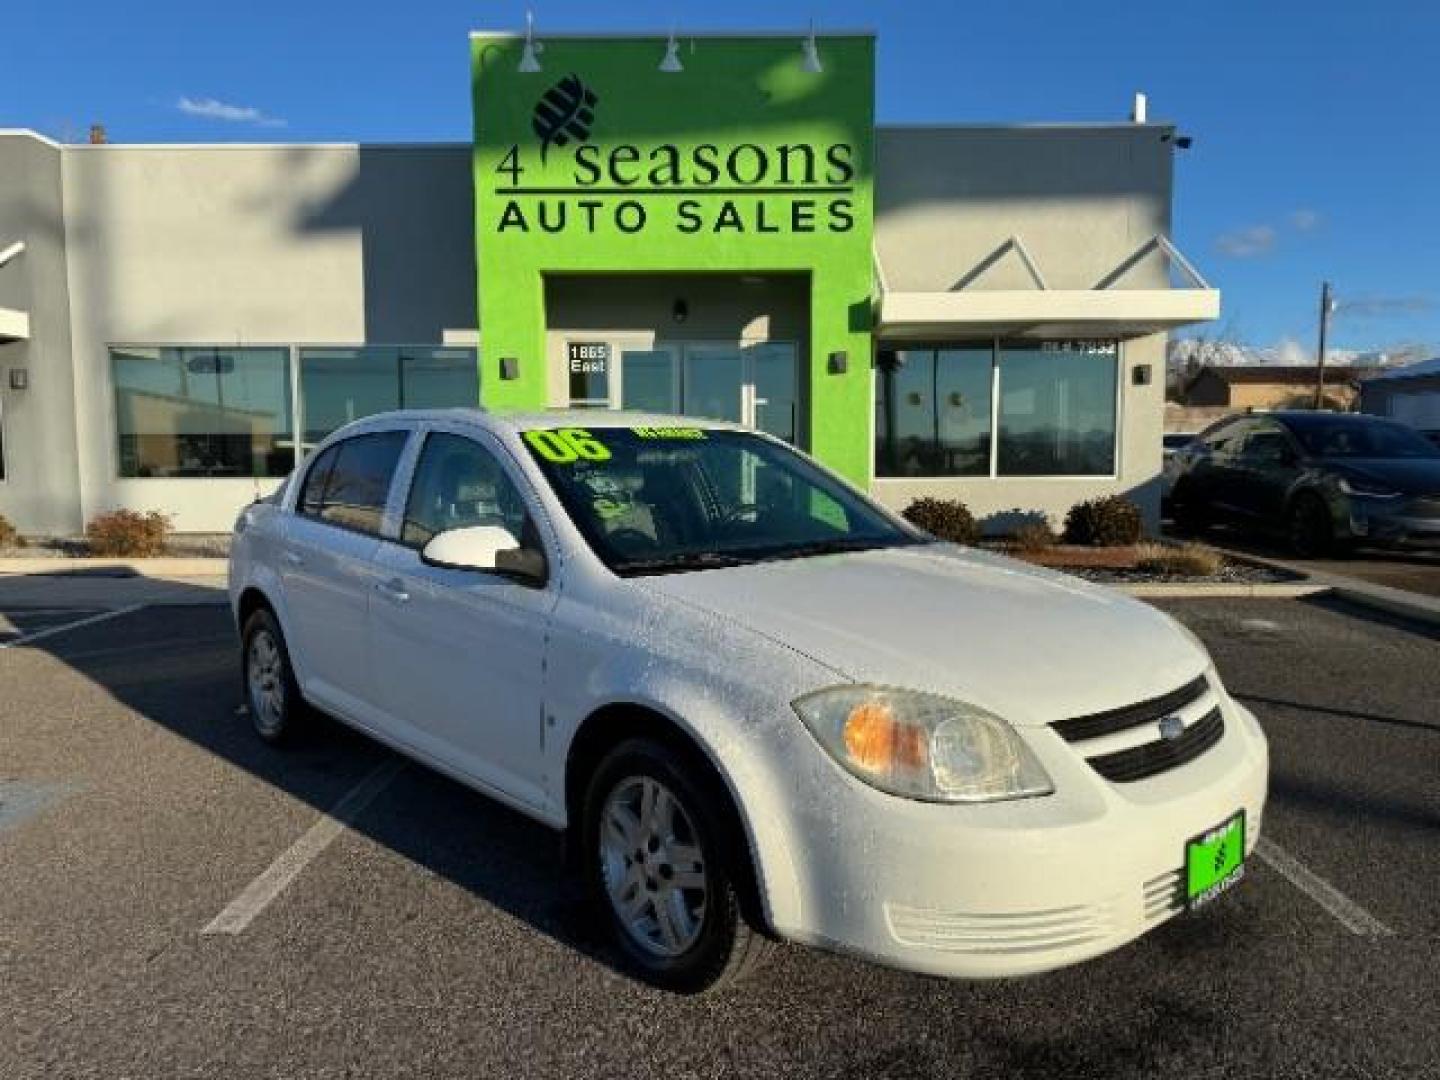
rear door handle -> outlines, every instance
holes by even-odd
[[[410,600],[410,594],[405,588],[403,582],[397,578],[378,584],[377,589],[396,603],[404,604]]]

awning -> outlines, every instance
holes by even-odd
[[[877,315],[878,330],[884,337],[916,339],[991,334],[1023,338],[1084,337],[1133,338],[1217,318],[1220,312],[1220,291],[1213,289],[1166,237],[1158,235],[1150,239],[1090,289],[1052,289],[1019,237],[1012,236],[961,278],[958,288],[942,292],[905,292],[888,290],[883,267],[876,261],[880,290]],[[1187,280],[1187,287],[1125,289],[1116,285],[1137,264],[1153,252],[1159,252]],[[1032,289],[995,290],[970,287],[987,269],[1009,253],[1018,258],[1036,286]]]
[[[919,338],[954,334],[1002,334],[1019,337],[1080,337],[1133,338],[1217,318],[1220,312],[1220,292],[1212,289],[1115,290],[981,290],[958,292],[885,293],[880,300],[878,320],[880,333],[886,337]]]
[[[28,313],[13,309],[0,307],[0,344],[21,340],[28,340],[30,336],[30,322]]]

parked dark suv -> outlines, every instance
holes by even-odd
[[[1289,411],[1229,417],[1208,429],[1177,453],[1177,470],[1171,499],[1175,520],[1184,527],[1196,530],[1221,521],[1284,533],[1295,553],[1305,557],[1341,552],[1358,543],[1440,549],[1440,450],[1411,428],[1396,422],[1366,415]]]

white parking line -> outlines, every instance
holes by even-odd
[[[1262,837],[1256,846],[1257,856],[1320,906],[1355,935],[1370,937],[1386,937],[1394,935],[1394,931],[1385,924],[1309,869],[1273,841]]]
[[[343,832],[404,767],[404,761],[395,759],[379,765],[344,796],[303,835],[245,888],[234,900],[199,932],[203,934],[240,934],[305,868],[318,855]]]
[[[46,628],[0,644],[0,650],[18,647],[75,629],[91,625],[138,611],[146,605],[134,604],[57,626]]]

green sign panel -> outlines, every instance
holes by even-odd
[[[544,276],[551,273],[803,273],[810,283],[809,389],[811,449],[823,460],[860,481],[868,475],[867,447],[854,433],[869,424],[869,329],[872,283],[873,40],[867,36],[820,38],[821,72],[805,71],[799,36],[682,39],[678,53],[683,71],[658,71],[665,43],[657,38],[544,38],[539,72],[519,72],[522,39],[479,35],[474,40],[476,231],[484,393],[488,404],[534,407],[546,402]],[[518,358],[518,378],[498,381],[499,357]],[[831,375],[823,358],[841,350],[854,361]]]

